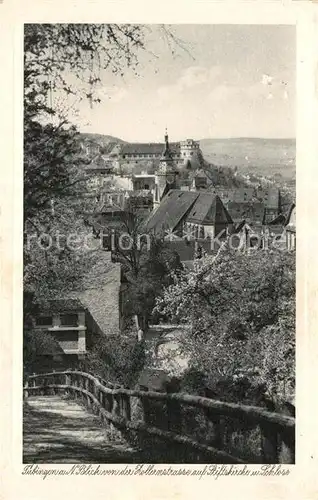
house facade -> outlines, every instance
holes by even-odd
[[[56,340],[62,350],[58,355],[70,355],[77,356],[80,360],[86,353],[86,334],[87,330],[85,309],[82,303],[77,299],[64,299],[59,300],[52,300],[42,308],[40,313],[36,318],[34,327],[36,330],[45,331],[51,335]],[[44,351],[43,355],[50,356],[50,353]],[[53,357],[58,354],[54,353]]]
[[[56,342],[52,345],[44,346],[39,357],[39,366],[48,368],[61,367],[65,368],[77,366],[80,361],[84,360],[88,352],[94,344],[94,338],[99,335],[106,336],[116,336],[120,334],[122,321],[121,312],[121,272],[119,264],[111,262],[111,254],[101,250],[100,258],[92,268],[88,270],[84,283],[83,290],[76,292],[71,292],[66,296],[38,304],[39,312],[35,320],[34,332],[49,334]]]

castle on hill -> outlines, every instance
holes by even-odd
[[[101,155],[106,162],[111,162],[114,168],[124,164],[131,165],[149,162],[153,162],[157,166],[166,147],[166,143],[168,140],[168,134],[166,129],[165,140],[163,143],[123,143],[109,142],[106,146],[102,146],[94,141],[86,141],[82,142],[82,148],[88,156],[92,157]],[[202,153],[200,147],[200,142],[192,139],[187,139],[182,141],[169,143],[169,148],[171,156],[176,165],[182,166],[190,162],[195,162]]]
[[[157,209],[170,190],[180,190],[184,192],[204,192],[211,197],[219,196],[235,223],[240,223],[243,219],[248,223],[260,225],[270,223],[282,213],[280,189],[273,187],[255,187],[247,186],[229,187],[214,185],[213,176],[208,174],[199,142],[191,139],[171,143],[166,129],[163,143],[127,143],[108,144],[106,149],[86,169],[90,171],[91,195],[98,195],[98,206],[109,212],[113,213],[114,207],[145,215]],[[129,166],[128,169],[120,170],[123,166]],[[104,157],[105,165],[101,164]]]

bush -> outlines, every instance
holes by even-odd
[[[114,336],[108,337],[100,335],[94,339],[93,347],[85,359],[82,364],[82,369],[89,372],[93,373],[112,383],[119,384],[129,388],[134,387],[138,379],[140,373],[144,366],[145,358],[145,347],[143,341],[139,342],[134,338]]]

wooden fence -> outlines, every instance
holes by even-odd
[[[179,393],[167,393],[126,389],[109,384],[99,377],[79,371],[58,372],[30,375],[24,384],[24,400],[30,395],[46,395],[54,393],[63,393],[75,397],[81,396],[87,407],[98,412],[101,417],[105,422],[125,432],[134,431],[170,443],[171,447],[181,445],[209,458],[211,463],[248,463],[243,458],[233,453],[225,452],[224,431],[224,421],[239,422],[240,428],[258,428],[261,435],[261,463],[294,463],[295,457],[295,419],[289,416],[271,412],[259,407],[241,405],[223,402],[203,397]],[[196,413],[201,411],[206,429],[205,437],[203,441],[185,434],[182,424],[185,408],[194,408]],[[154,407],[159,405],[166,417],[166,424],[164,429],[152,424],[151,413]],[[134,399],[138,400],[141,411],[137,420],[132,415],[132,404]],[[207,439],[212,428],[213,439]]]

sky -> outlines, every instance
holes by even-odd
[[[249,137],[284,138],[295,137],[295,85],[296,67],[295,26],[253,25],[174,25],[169,28],[188,50],[176,46],[173,54],[159,27],[151,26],[147,41],[147,52],[139,53],[140,64],[137,77],[133,71],[126,70],[124,78],[106,72],[102,73],[102,84],[98,91],[102,102],[91,107],[88,102],[80,103],[77,123],[81,131],[111,135],[132,142],[162,141],[166,126],[171,140],[214,138]]]

